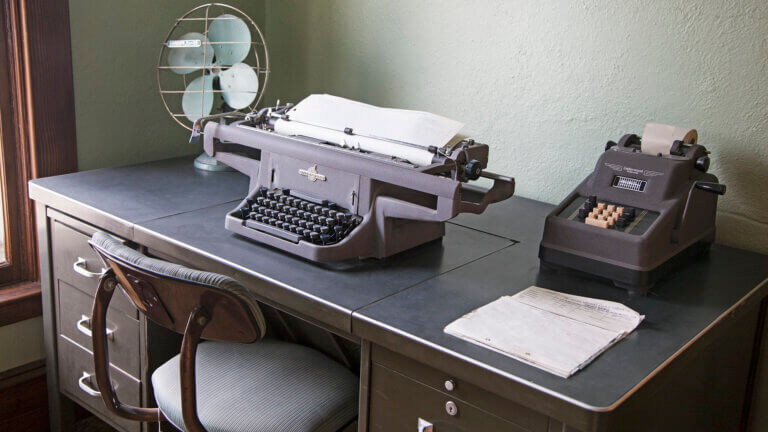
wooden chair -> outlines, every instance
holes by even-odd
[[[245,288],[229,277],[192,269],[146,256],[124,245],[106,233],[96,232],[89,243],[110,268],[100,280],[92,310],[92,331],[96,381],[107,408],[117,416],[144,422],[167,420],[179,429],[189,432],[211,431],[222,432],[259,431],[327,431],[352,430],[357,415],[358,379],[353,373],[321,353],[304,346],[265,338],[266,324],[257,302]],[[181,352],[152,373],[152,383],[158,408],[136,407],[120,403],[110,380],[106,316],[111,297],[120,286],[138,309],[154,322],[183,335]]]

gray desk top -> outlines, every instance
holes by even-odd
[[[266,284],[248,284],[250,288],[266,299],[327,324],[349,332],[351,328],[351,312],[357,309],[513,244],[510,240],[451,224],[446,227],[446,236],[440,241],[433,242],[384,260],[366,260],[335,266],[319,265],[233,234],[225,229],[223,221],[226,213],[236,206],[237,201],[217,206],[140,223],[135,227],[135,238],[137,242],[176,256],[183,256],[184,249],[196,254],[206,254],[242,273],[234,275],[243,282],[243,275],[267,282]],[[181,251],[166,248],[169,240],[181,247]]]
[[[209,266],[217,264],[216,270],[230,274],[249,285],[266,300],[332,327],[350,332],[352,311],[455,268],[514,244],[509,239],[454,225],[448,225],[443,239],[384,260],[365,260],[333,266],[318,265],[240,237],[224,229],[224,217],[248,192],[248,177],[238,173],[209,173],[194,169],[191,158],[179,158],[137,165],[89,171],[35,180],[30,183],[30,193],[33,198],[49,206],[165,254],[195,264]],[[199,256],[208,258],[200,262]]]
[[[353,330],[362,337],[417,358],[424,358],[423,345],[457,361],[449,367],[472,377],[485,372],[496,379],[494,387],[514,385],[538,389],[554,397],[593,411],[609,411],[657,368],[671,357],[768,277],[768,256],[716,245],[708,255],[691,264],[672,277],[661,282],[645,297],[633,296],[604,282],[588,278],[540,270],[537,252],[544,217],[552,207],[535,201],[520,199],[497,204],[494,216],[475,218],[461,217],[458,223],[523,240],[517,244],[362,309],[354,313]],[[500,354],[445,334],[443,328],[457,318],[504,295],[510,295],[534,285],[574,294],[620,302],[647,316],[635,332],[597,358],[592,364],[568,379],[563,379]],[[504,221],[504,209],[517,216],[513,221]]]
[[[195,169],[192,164],[194,157],[183,157],[135,165],[86,171],[34,180],[30,182],[30,198],[87,221],[92,220],[106,221],[116,234],[130,238],[133,224],[215,205],[243,198],[248,189],[248,178],[236,172],[213,173]]]
[[[537,251],[544,216],[552,206],[518,197],[489,207],[484,215],[462,215],[448,225],[446,238],[382,261],[365,261],[335,268],[313,264],[231,234],[223,228],[224,215],[247,193],[248,178],[237,173],[205,173],[195,170],[189,157],[126,167],[102,169],[37,180],[30,183],[30,196],[39,202],[168,255],[197,262],[211,270],[229,272],[267,300],[333,328],[344,330],[432,365],[439,358],[451,372],[489,379],[494,387],[526,389],[585,410],[601,410],[615,405],[645,378],[746,295],[768,276],[768,257],[725,247],[715,247],[709,255],[657,286],[648,297],[632,297],[599,281],[539,271]],[[505,294],[512,294],[533,284],[582,295],[620,301],[647,316],[637,331],[570,379],[561,379],[506,357],[443,334],[442,328],[454,319]]]

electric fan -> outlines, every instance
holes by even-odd
[[[191,131],[195,129],[195,123],[207,118],[218,118],[222,121],[254,110],[262,98],[269,74],[269,61],[267,48],[262,32],[252,19],[242,11],[229,5],[218,3],[207,3],[196,7],[177,19],[162,45],[157,66],[157,76],[158,88],[166,110],[177,123]],[[229,170],[229,168],[203,153],[194,161],[197,168],[214,171]]]

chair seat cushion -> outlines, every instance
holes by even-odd
[[[352,372],[321,353],[305,346],[269,339],[251,344],[244,344],[210,341],[199,344],[196,359],[196,373],[198,416],[202,424],[209,432],[310,431],[336,431],[352,421],[357,415],[358,379]],[[157,369],[151,377],[157,405],[167,419],[179,429],[185,430],[181,411],[179,359],[178,355]]]

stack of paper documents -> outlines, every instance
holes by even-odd
[[[560,293],[539,287],[532,286],[512,296],[506,296],[475,310],[446,326],[444,332],[507,355],[565,378],[570,376],[587,365],[600,354],[634,330],[644,317],[633,310],[619,303]]]

